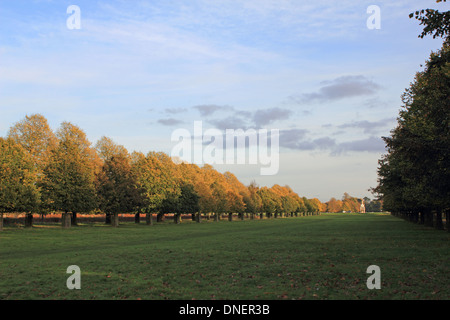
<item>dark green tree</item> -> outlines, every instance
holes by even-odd
[[[429,9],[422,12],[416,12],[416,16],[425,26],[422,36],[433,33],[433,37],[444,37],[444,42],[441,49],[432,53],[423,71],[417,72],[414,81],[403,95],[403,106],[399,113],[397,128],[391,131],[391,136],[383,138],[386,144],[387,152],[379,162],[379,183],[375,191],[382,196],[384,209],[412,220],[442,229],[442,213],[447,214],[447,224],[449,220],[450,196],[450,58],[450,51],[448,37],[449,24],[448,13],[440,13]]]

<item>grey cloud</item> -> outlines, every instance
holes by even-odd
[[[308,138],[309,131],[302,129],[291,129],[289,130],[284,130],[280,131],[280,146],[290,149],[303,151],[324,150],[329,150],[331,155],[335,156],[344,154],[351,151],[360,152],[385,152],[385,145],[383,140],[379,137],[374,137],[374,136],[364,139],[337,143],[335,139],[328,137],[323,137],[315,139]]]
[[[202,116],[208,116],[213,114],[218,111],[225,111],[234,110],[234,108],[230,106],[222,106],[213,104],[209,104],[207,105],[198,105],[193,107],[193,108],[198,110]]]
[[[166,126],[170,126],[177,125],[183,123],[182,121],[172,118],[168,118],[170,119],[162,119],[158,120],[158,124],[159,123]]]
[[[166,113],[175,114],[186,112],[189,109],[185,108],[166,108],[165,111]]]
[[[363,129],[363,132],[372,134],[388,126],[391,127],[395,121],[395,119],[393,118],[387,118],[376,121],[369,121],[365,120],[359,121],[355,121],[337,126],[337,127],[342,129],[347,128],[354,128]]]
[[[263,126],[275,121],[280,120],[285,120],[289,118],[291,116],[292,112],[291,110],[274,107],[276,108],[265,109],[256,111],[253,116],[253,120],[256,126],[258,127]]]
[[[230,129],[241,129],[245,130],[249,127],[248,126],[245,120],[244,120],[238,116],[234,115],[226,118],[211,120],[209,122],[214,125],[217,129],[223,130]]]
[[[344,153],[348,151],[367,152],[385,152],[385,144],[381,137],[370,137],[366,139],[356,140],[348,142],[341,143],[333,150],[332,155],[339,155]]]
[[[291,129],[287,130],[281,130],[279,140],[280,138],[280,146],[286,147],[292,149],[298,149],[299,145],[300,142],[303,141],[308,133],[308,130],[302,129]]]
[[[291,129],[289,130],[284,130],[280,132],[280,146],[285,147],[290,149],[301,150],[305,150],[328,149],[333,148],[336,144],[335,140],[328,137],[321,138],[309,140],[306,139],[309,130],[301,129]]]
[[[301,94],[302,95],[295,95],[288,98],[292,102],[302,104],[312,102],[324,102],[337,100],[359,96],[371,95],[377,92],[381,87],[381,86],[362,75],[356,76],[343,76],[330,81],[325,81],[321,83],[321,87],[317,92]]]

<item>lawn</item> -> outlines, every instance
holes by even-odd
[[[325,214],[318,216],[256,220],[214,222],[204,220],[201,224],[185,220],[180,226],[168,221],[148,226],[144,224],[124,223],[115,228],[98,223],[63,229],[58,225],[37,225],[31,229],[7,227],[0,234],[0,299],[168,299],[172,300],[189,299],[241,299],[245,300],[322,299],[450,299],[450,234],[407,222],[385,214]],[[81,290],[69,290],[65,284],[69,275],[66,267],[77,264],[81,271]],[[370,274],[365,272],[370,265],[378,265],[381,271],[381,289],[368,290],[366,282]]]

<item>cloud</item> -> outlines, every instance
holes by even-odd
[[[292,149],[303,149],[304,146],[300,146],[299,143],[305,138],[308,133],[308,130],[302,129],[290,129],[288,130],[284,130],[280,131],[280,146]]]
[[[381,137],[369,137],[369,138],[341,143],[333,150],[332,155],[339,155],[345,153],[349,151],[364,152],[385,152],[385,144]]]
[[[166,107],[165,112],[171,114],[176,114],[186,112],[189,110],[186,108],[167,108]]]
[[[202,116],[209,116],[219,111],[225,111],[234,110],[234,108],[230,106],[223,106],[212,104],[209,104],[205,105],[198,105],[193,107],[193,108],[198,110]]]
[[[212,120],[208,121],[212,124],[218,129],[222,130],[231,129],[241,129],[246,130],[248,129],[248,125],[246,121],[238,116],[234,115],[235,116],[231,116],[224,118]]]
[[[395,120],[394,118],[387,118],[376,121],[369,121],[365,120],[359,121],[355,121],[337,126],[337,127],[342,129],[347,128],[354,128],[363,129],[364,134],[365,133],[372,134],[387,126],[391,127]]]
[[[166,126],[170,126],[177,125],[183,123],[181,120],[178,120],[173,118],[170,118],[166,119],[162,119],[158,120],[158,124],[159,123]]]
[[[280,132],[280,146],[283,147],[295,150],[306,150],[310,151],[315,150],[323,150],[330,149],[336,146],[336,142],[333,138],[325,137],[314,139],[307,139],[307,135],[309,134],[309,131],[304,129],[291,129],[289,130],[284,130]]]
[[[330,137],[310,138],[311,132],[304,129],[291,129],[280,131],[280,146],[290,149],[303,151],[326,150],[330,151],[330,155],[335,156],[342,155],[348,152],[385,152],[385,145],[383,140],[379,137],[374,136],[364,139],[343,142],[339,143],[334,139]]]
[[[253,118],[254,124],[258,127],[260,127],[271,123],[278,120],[285,120],[289,118],[292,114],[292,111],[288,109],[284,109],[276,107],[275,107],[273,108],[272,108],[260,110],[255,111]]]
[[[343,76],[330,81],[325,81],[321,83],[321,88],[316,92],[306,93],[299,95],[294,95],[289,97],[288,100],[295,103],[302,104],[313,102],[326,102],[361,96],[374,95],[381,87],[381,86],[362,75],[357,75],[355,76]]]

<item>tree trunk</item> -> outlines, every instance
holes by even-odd
[[[244,214],[245,213],[240,213],[239,216],[240,216],[240,220],[243,221],[244,221],[244,217],[245,219]]]
[[[25,227],[32,227],[33,225],[33,214],[31,213],[27,213],[25,217]]]
[[[118,213],[114,213],[112,216],[112,224],[111,222],[112,227],[119,227],[119,217]]]
[[[3,215],[5,214],[1,213],[0,214],[0,232],[3,231]]]
[[[176,224],[180,224],[181,222],[181,214],[177,213],[175,213],[174,216],[174,223]]]
[[[260,219],[262,220],[264,217],[263,213],[260,213]]]
[[[435,228],[439,230],[443,230],[444,228],[442,218],[442,212],[439,208],[436,213],[436,219]]]
[[[450,210],[446,210],[445,214],[446,218],[446,224],[447,232],[450,232]]]
[[[196,221],[195,213],[192,213],[191,215],[191,219],[192,221]]]
[[[215,222],[219,221],[219,215],[216,211],[216,213],[214,213],[214,221],[217,221]]]
[[[164,219],[162,218],[164,218],[164,214],[160,213],[158,213],[157,216],[157,222],[163,222]]]
[[[136,213],[135,216],[135,223],[138,224],[140,223],[140,213]]]
[[[250,213],[250,219],[253,220],[254,220],[254,213]]]
[[[72,214],[71,223],[73,226],[77,226],[78,225],[77,222],[77,212],[73,212]]]
[[[70,228],[71,226],[71,220],[72,222],[71,216],[68,212],[64,212],[63,214],[62,212],[62,227],[65,228]]]
[[[424,213],[425,213],[425,225],[431,227],[433,227],[433,213],[432,211],[427,209]]]
[[[423,211],[422,209],[419,213],[419,224],[425,224],[425,216]]]
[[[111,215],[110,213],[106,213],[105,216],[105,224],[111,224]]]
[[[153,225],[153,217],[152,213],[146,213],[146,224],[149,225]]]
[[[196,217],[196,221],[197,223],[201,223],[202,217],[201,218],[201,214],[202,213],[198,212]]]
[[[232,221],[232,217],[233,215],[234,214],[230,213],[228,215],[228,221]]]

